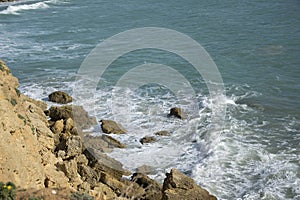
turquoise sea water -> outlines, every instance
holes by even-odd
[[[145,164],[153,166],[157,173],[152,176],[161,182],[164,172],[173,167],[179,168],[221,199],[300,199],[300,76],[300,2],[296,0],[274,1],[145,1],[104,1],[76,0],[72,1],[51,0],[47,1],[19,1],[15,3],[0,3],[0,58],[6,61],[15,76],[19,78],[22,91],[34,98],[45,99],[50,92],[57,90],[64,90],[72,94],[76,73],[84,59],[97,44],[114,35],[133,28],[158,27],[172,29],[187,35],[195,40],[204,47],[216,64],[222,76],[226,91],[226,97],[223,101],[227,106],[225,125],[222,130],[207,134],[211,128],[210,119],[212,103],[205,84],[202,78],[191,70],[189,63],[178,56],[159,50],[148,49],[132,52],[121,57],[113,63],[107,72],[92,99],[85,99],[80,103],[99,119],[106,118],[117,118],[111,111],[111,100],[109,93],[123,73],[135,66],[150,62],[159,63],[174,67],[190,81],[196,93],[199,106],[199,115],[196,119],[200,124],[195,131],[187,128],[188,123],[165,118],[169,108],[178,104],[172,95],[166,89],[156,85],[142,88],[138,92],[127,91],[132,97],[130,102],[119,102],[130,106],[130,123],[124,125],[129,131],[128,135],[117,138],[130,145],[126,150],[116,150],[111,155],[122,162],[126,168],[133,170],[137,167]],[[152,145],[141,146],[137,139],[162,129],[170,130],[173,136],[165,138]],[[193,135],[193,141],[179,142],[183,134]],[[101,130],[94,128],[95,134],[101,134]]]

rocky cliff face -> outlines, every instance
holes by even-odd
[[[63,172],[58,171],[55,165],[59,161],[51,151],[54,147],[53,134],[48,127],[48,123],[43,111],[47,106],[46,104],[29,98],[21,94],[18,89],[18,80],[13,76],[8,68],[3,61],[0,61],[0,146],[0,176],[2,181],[12,181],[17,185],[23,188],[43,188],[46,179],[50,179],[53,185],[57,187],[69,187],[68,180],[64,175]]]
[[[43,199],[69,199],[70,195],[62,191],[77,191],[89,194],[100,200],[104,199],[108,200],[119,199],[149,200],[172,199],[216,199],[192,180],[175,169],[168,174],[164,184],[162,185],[151,179],[147,175],[140,173],[134,173],[130,179],[124,179],[123,176],[132,174],[122,168],[122,164],[104,154],[114,148],[126,148],[126,145],[122,144],[110,136],[92,137],[81,132],[81,128],[95,123],[95,119],[87,114],[82,107],[70,106],[52,107],[46,113],[47,105],[43,102],[34,100],[20,93],[18,80],[12,74],[4,62],[0,60],[0,181],[5,182],[12,181],[18,188],[25,189],[28,198],[29,193],[50,194]],[[72,120],[72,109],[77,109],[84,120],[77,127]],[[56,192],[49,192],[49,188],[58,188]],[[45,114],[49,115],[49,122]],[[54,196],[61,193],[63,196]],[[19,191],[20,195],[25,191]]]

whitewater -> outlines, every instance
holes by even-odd
[[[300,199],[300,103],[300,70],[299,66],[300,34],[300,7],[298,1],[279,1],[275,2],[263,1],[240,2],[232,1],[221,2],[203,1],[165,1],[161,2],[149,1],[71,1],[65,0],[31,1],[0,3],[0,58],[6,61],[20,81],[20,90],[30,97],[47,101],[48,106],[56,105],[48,102],[46,97],[53,91],[62,90],[72,94],[75,86],[77,91],[88,92],[91,96],[76,101],[98,119],[112,119],[121,123],[129,132],[124,135],[112,135],[127,145],[127,149],[116,149],[108,155],[122,162],[125,168],[133,171],[144,164],[150,166],[155,170],[150,176],[161,182],[166,172],[173,168],[177,168],[194,179],[199,184],[221,199],[255,200],[260,199],[286,199],[295,200]],[[95,90],[88,91],[82,82],[76,82],[80,66],[92,50],[108,38],[125,31],[144,27],[159,27],[175,30],[188,36],[203,46],[217,66],[224,84],[226,95],[216,99],[212,99],[204,79],[187,60],[173,53],[157,49],[142,49],[127,53],[112,62],[99,81]],[[184,93],[184,102],[180,101],[175,93],[163,85],[149,84],[135,90],[119,87],[118,82],[122,76],[136,67],[151,63],[167,65],[186,78],[195,93]],[[167,137],[159,137],[157,143],[142,145],[138,140],[143,137],[162,130],[167,130],[172,134]],[[217,101],[226,106],[225,120],[221,127],[216,127],[212,120],[212,110],[223,112],[221,108],[215,107]],[[178,106],[183,107],[189,117],[185,120],[167,117],[170,108]],[[98,125],[87,130],[95,135],[103,134]],[[162,80],[174,80],[163,73]],[[112,92],[120,95],[112,96]]]

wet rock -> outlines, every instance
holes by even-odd
[[[121,125],[112,120],[101,120],[100,122],[102,123],[101,126],[103,132],[109,134],[113,133],[114,134],[123,134],[127,132]]]
[[[102,138],[103,140],[107,142],[110,148],[126,148],[126,145],[122,143],[116,139],[112,137],[107,135],[103,135]]]
[[[96,118],[94,117],[89,116],[87,110],[86,112],[82,106],[74,106],[68,105],[66,106],[52,106],[49,110],[49,116],[51,119],[51,121],[55,121],[63,119],[63,120],[67,120],[71,117],[74,122],[73,122],[77,128],[84,129],[89,128],[92,126],[97,124]]]
[[[149,143],[153,143],[157,141],[155,137],[151,136],[147,136],[143,137],[141,140],[140,138],[140,143],[144,144]]]
[[[50,101],[62,104],[64,104],[72,102],[72,97],[66,93],[61,91],[56,91],[48,95]]]
[[[180,119],[185,119],[187,118],[186,115],[181,108],[175,107],[170,109],[170,114],[169,112],[168,117],[173,116],[174,116]]]
[[[163,185],[163,193],[162,200],[216,200],[218,199],[214,196],[209,194],[209,192],[197,185],[194,180],[187,176],[181,173],[176,169],[172,169],[171,172],[166,174],[167,177],[165,179]]]
[[[155,133],[155,135],[162,136],[168,136],[171,134],[167,131],[159,131]]]

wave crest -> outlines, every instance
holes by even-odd
[[[25,10],[31,10],[40,9],[44,9],[49,7],[46,3],[42,2],[37,2],[39,3],[29,4],[15,5],[11,5],[9,6],[4,10],[0,12],[0,14],[6,14],[17,15],[21,14],[18,12]]]

